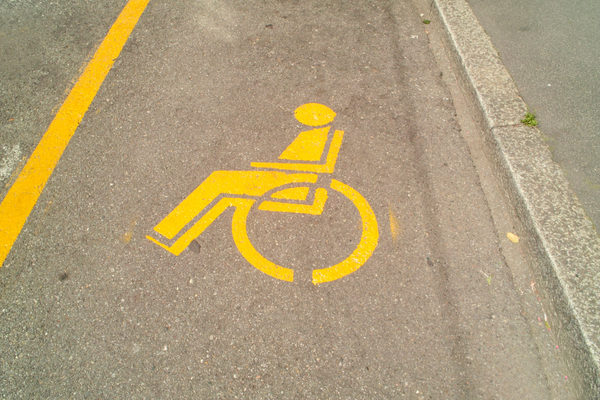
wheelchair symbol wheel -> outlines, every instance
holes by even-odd
[[[357,248],[343,261],[327,268],[313,270],[312,281],[315,285],[336,280],[357,270],[368,260],[377,246],[379,233],[375,215],[371,207],[362,195],[351,187],[333,178],[331,184],[331,189],[335,190],[348,198],[356,206],[362,221],[362,234]],[[248,236],[247,229],[247,217],[255,201],[251,200],[246,206],[238,207],[233,215],[232,226],[233,237],[237,247],[245,259],[257,269],[274,278],[286,281],[293,281],[294,274],[293,270],[276,264],[267,259],[255,249]]]

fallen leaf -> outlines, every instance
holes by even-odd
[[[506,235],[509,240],[514,243],[518,243],[519,241],[519,237],[516,235],[510,232],[509,231]]]

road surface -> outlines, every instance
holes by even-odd
[[[428,45],[427,28],[413,3],[381,1],[328,3],[194,2],[150,2],[90,105],[0,269],[1,395],[7,398],[456,398],[550,398],[555,377],[547,371],[533,329],[547,330],[541,321],[528,321],[521,297],[534,297],[534,287],[517,287],[499,244],[519,246],[498,235],[441,69]],[[18,147],[19,158],[4,181],[4,198],[35,147],[93,52],[123,8],[124,2],[107,3],[104,8],[72,1],[40,12],[41,5],[6,3],[8,31],[20,33],[2,79],[11,83],[3,91],[3,146]]]

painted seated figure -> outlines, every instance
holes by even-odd
[[[320,215],[327,200],[327,188],[315,188],[312,204],[305,204],[309,197],[310,187],[298,185],[302,183],[316,184],[319,174],[329,174],[333,172],[342,141],[344,132],[336,130],[329,140],[330,126],[324,126],[334,121],[336,113],[328,107],[317,103],[309,103],[296,108],[295,112],[296,120],[315,129],[301,132],[279,157],[278,159],[293,162],[252,162],[251,166],[262,170],[238,171],[215,171],[209,176],[184,200],[153,229],[170,241],[181,235],[172,246],[167,246],[150,237],[149,239],[177,255],[182,251],[227,208],[231,206],[239,207],[239,196],[255,197],[251,202],[263,196],[268,192],[282,186],[290,186],[271,194],[271,199],[263,201],[259,206],[259,210]],[[182,234],[182,230],[195,219],[218,198],[222,199],[213,205],[192,227]],[[320,163],[326,146],[330,141],[329,148],[324,163]],[[233,198],[223,197],[228,195],[237,196]],[[289,173],[280,170],[295,171]]]
[[[232,233],[235,244],[242,255],[252,266],[274,278],[290,282],[294,281],[294,270],[269,261],[253,247],[247,232],[247,217],[258,200],[258,210],[304,214],[321,215],[328,198],[328,190],[333,190],[346,197],[355,205],[362,221],[362,233],[358,245],[346,259],[334,265],[325,268],[313,269],[312,282],[316,285],[338,279],[355,271],[367,261],[377,246],[379,234],[377,221],[374,212],[364,197],[353,188],[335,179],[328,180],[326,185],[317,184],[319,175],[333,173],[343,137],[345,132],[336,130],[330,138],[330,127],[325,125],[332,123],[336,114],[325,105],[311,103],[298,107],[294,113],[299,122],[314,128],[300,133],[279,157],[280,162],[253,162],[250,166],[261,169],[242,171],[214,171],[185,199],[153,229],[173,244],[167,245],[149,236],[146,238],[177,256],[229,207],[235,208],[232,220]],[[323,153],[329,141],[329,146],[325,158]]]

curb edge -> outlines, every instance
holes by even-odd
[[[514,208],[521,224],[522,235],[528,252],[527,257],[541,288],[544,306],[549,310],[555,328],[554,335],[563,350],[576,397],[584,399],[598,398],[600,391],[600,237],[568,183],[562,169],[552,160],[552,156],[538,129],[523,126],[520,121],[528,110],[512,78],[500,59],[488,36],[465,0],[433,0],[432,6],[442,24],[460,74],[461,84],[468,91],[475,106],[483,132],[484,150],[493,167],[495,175]]]

